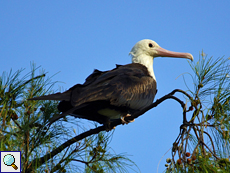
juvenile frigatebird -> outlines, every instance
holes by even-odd
[[[63,113],[51,119],[51,123],[67,115],[72,115],[76,117],[96,121],[103,124],[109,121],[120,118],[124,120],[123,118],[150,105],[153,101],[157,90],[156,87],[156,80],[153,69],[153,59],[156,57],[171,57],[184,58],[193,60],[193,56],[188,53],[181,53],[169,51],[160,47],[156,42],[148,39],[144,39],[136,43],[134,47],[131,50],[130,54],[132,58],[132,63],[125,65],[117,65],[113,70],[104,71],[94,70],[94,72],[86,78],[85,83],[81,84],[77,84],[66,91],[62,93],[57,93],[33,98],[29,100],[61,100],[57,109]]]

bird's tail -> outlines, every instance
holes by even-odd
[[[37,97],[31,98],[27,100],[66,100],[66,101],[70,100],[70,92],[66,92],[62,93],[58,92],[58,93],[48,95]]]

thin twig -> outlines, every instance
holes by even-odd
[[[214,154],[216,155],[215,148],[213,141],[210,135],[205,131],[204,132],[209,138],[212,144]]]
[[[201,142],[212,154],[215,158],[219,160],[221,158],[218,158],[208,146],[202,141]]]

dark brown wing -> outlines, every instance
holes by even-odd
[[[90,79],[91,82],[86,81],[87,85],[72,90],[71,104],[73,107],[77,107],[82,104],[97,101],[105,100],[109,101],[111,105],[116,106],[126,106],[136,110],[141,109],[151,104],[155,96],[156,92],[156,82],[149,74],[146,67],[140,64],[135,63],[121,66],[120,66],[110,71],[104,72],[100,72],[96,79]]]

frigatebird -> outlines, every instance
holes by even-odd
[[[182,53],[169,51],[160,47],[156,42],[148,39],[144,39],[136,43],[131,50],[130,54],[132,58],[132,63],[125,65],[116,65],[116,68],[106,71],[100,71],[96,69],[93,73],[88,76],[83,84],[76,84],[68,90],[62,93],[59,92],[54,94],[32,98],[29,100],[60,100],[58,107],[58,110],[63,113],[58,116],[53,117],[50,122],[51,123],[67,115],[72,115],[76,117],[95,121],[102,124],[106,124],[106,122],[121,118],[123,120],[127,116],[146,107],[152,103],[157,92],[156,81],[153,69],[153,59],[156,57],[171,57],[184,58],[193,60],[193,56],[189,53]]]

